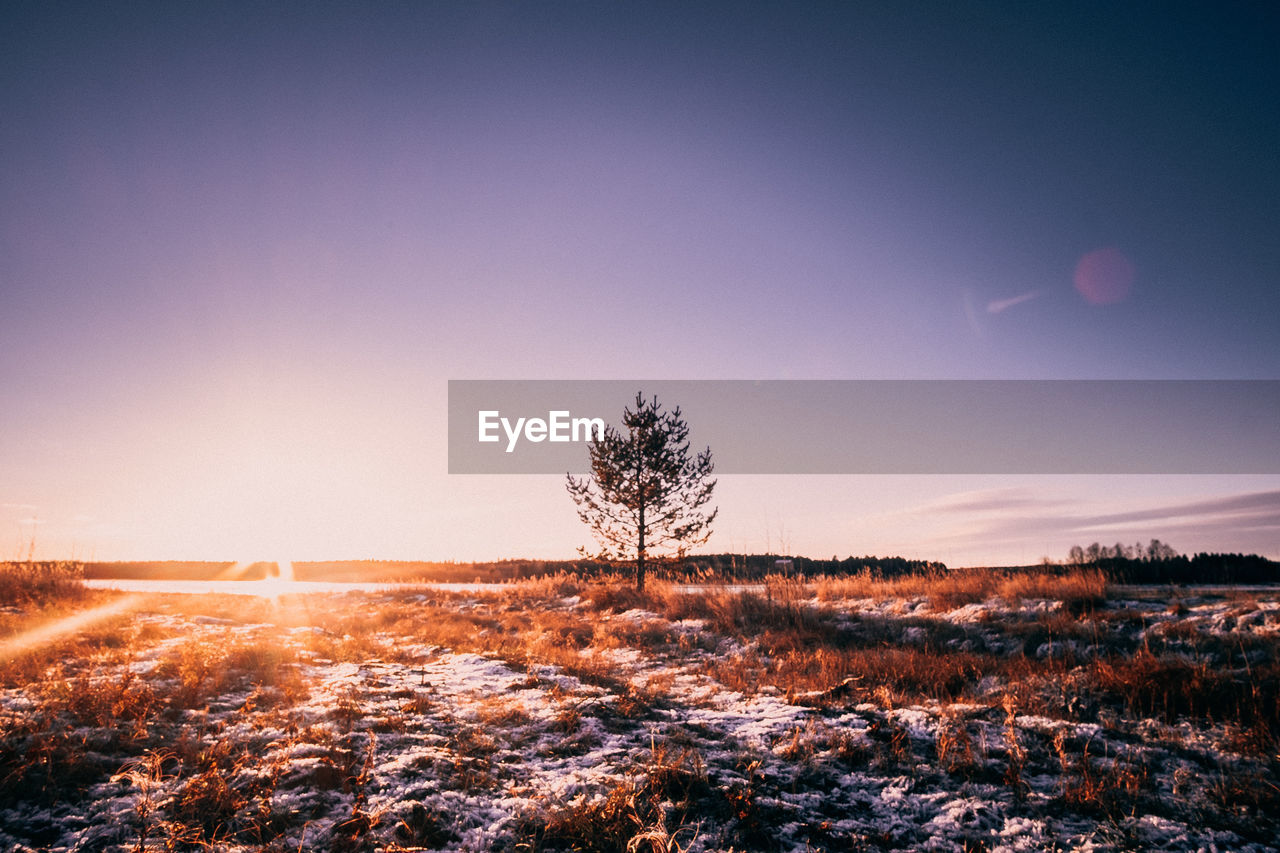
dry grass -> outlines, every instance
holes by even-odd
[[[587,796],[547,801],[522,817],[511,844],[522,850],[680,851],[711,825],[724,849],[776,850],[780,825],[797,822],[783,807],[786,792],[827,790],[851,773],[1000,791],[1011,809],[1031,810],[1033,788],[1064,814],[1119,824],[1132,815],[1172,813],[1136,724],[1174,750],[1183,730],[1215,743],[1222,762],[1184,788],[1201,794],[1196,819],[1247,837],[1263,837],[1279,816],[1280,641],[1268,632],[1216,634],[1181,623],[1190,611],[1127,614],[1108,603],[1100,574],[1074,572],[946,575],[930,588],[921,578],[771,579],[747,590],[709,589],[694,593],[657,581],[641,596],[625,585],[549,577],[485,594],[425,592],[323,599],[154,599],[138,606],[197,632],[116,616],[4,664],[0,680],[25,701],[0,714],[0,799],[51,810],[112,781],[137,793],[124,848],[228,848],[339,850],[447,848],[460,840],[457,816],[421,803],[382,812],[370,805],[378,744],[407,734],[402,716],[431,716],[439,727],[436,751],[417,760],[415,772],[465,799],[502,797],[511,756],[576,757],[618,733],[663,732],[629,756],[615,785]],[[469,712],[451,712],[446,686],[408,680],[379,698],[365,682],[342,688],[320,718],[303,718],[296,710],[317,687],[303,674],[384,660],[412,664],[463,651],[502,661],[548,703],[539,714],[515,696],[498,695]],[[722,696],[769,697],[801,707],[801,722],[754,752],[681,720],[713,700],[689,698],[691,682]],[[958,624],[949,608],[992,599],[1063,602]],[[320,830],[279,803],[303,791],[344,805]],[[10,632],[56,618],[74,597],[11,614]],[[810,837],[814,849],[841,849],[850,839],[815,822]],[[904,616],[891,608],[860,610],[867,599],[928,600]],[[267,748],[308,755],[308,764],[262,763]],[[712,747],[742,751],[733,766],[709,766]],[[907,834],[855,842],[894,848],[918,842]],[[1065,724],[1060,731],[1027,728],[1028,714]],[[1070,727],[1098,722],[1101,734],[1094,741]],[[212,719],[232,707],[235,735]],[[910,728],[901,714],[926,715],[929,728]],[[1074,644],[1070,654],[1040,653],[1057,642]],[[593,690],[560,684],[571,675]],[[864,719],[865,731],[835,720]]]
[[[704,763],[696,750],[655,741],[642,769],[597,800],[553,807],[550,811],[529,816],[520,831],[516,849],[532,851],[559,850],[599,851],[603,853],[680,853],[682,839],[686,844],[695,835],[694,819],[724,811],[737,792],[718,792],[709,784]]]
[[[1037,599],[1063,602],[1067,609],[1077,613],[1091,610],[1106,601],[1108,582],[1104,572],[1094,568],[1074,567],[1062,570],[1009,571],[1001,570],[960,570],[915,574],[886,578],[865,571],[857,575],[816,578],[813,583],[814,592],[820,600],[858,599],[925,598],[935,610],[945,610],[998,597],[1010,602]]]
[[[56,561],[52,562],[0,562],[0,606],[22,607],[45,606],[59,602],[72,602],[82,600],[88,592],[83,583],[83,564],[77,562]]]
[[[1155,795],[1148,770],[1140,758],[1131,752],[1112,756],[1091,754],[1091,743],[1087,741],[1071,745],[1065,731],[1061,730],[1054,735],[1053,746],[1060,762],[1061,774],[1060,783],[1063,801],[1070,807],[1087,812],[1093,812],[1114,819],[1133,813],[1141,799]]]
[[[1177,655],[1159,656],[1142,649],[1135,656],[1097,661],[1087,671],[1093,686],[1114,702],[1121,704],[1129,715],[1153,717],[1172,722],[1181,719],[1210,720],[1229,723],[1267,739],[1260,746],[1265,749],[1273,748],[1280,739],[1280,664],[1273,660],[1248,669],[1233,670],[1217,667],[1203,661],[1193,663]]]

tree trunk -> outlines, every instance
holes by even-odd
[[[637,573],[636,577],[637,583],[636,588],[638,592],[644,592],[645,570],[645,531],[644,508],[642,505],[639,510],[638,538],[637,547]]]

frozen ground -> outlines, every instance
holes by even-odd
[[[925,597],[816,599],[805,590],[629,600],[546,586],[518,593],[370,593],[289,597],[247,605],[225,598],[159,597],[68,645],[60,656],[11,662],[0,701],[0,849],[11,850],[781,850],[1276,850],[1277,772],[1274,669],[1280,606],[1265,594],[1167,601],[1113,600],[1074,614],[1060,601],[995,599],[940,607]],[[1204,677],[1203,696],[1185,685]]]

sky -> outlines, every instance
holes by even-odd
[[[0,555],[112,559],[565,558],[590,541],[558,477],[448,475],[445,436],[448,379],[1280,379],[1280,111],[1276,111],[1278,12],[1264,3],[171,3],[74,4],[14,1],[0,10]],[[722,476],[714,550],[787,551],[815,556],[895,553],[964,565],[1062,558],[1071,544],[1161,538],[1181,550],[1255,551],[1280,558],[1280,476]]]

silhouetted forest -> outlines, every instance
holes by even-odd
[[[351,561],[300,562],[293,565],[298,580],[397,580],[426,579],[458,582],[479,581],[496,581],[544,576],[563,572],[591,578],[628,575],[632,567],[626,563],[611,564],[590,560],[549,560],[512,559],[490,562]],[[692,581],[715,578],[738,580],[759,580],[770,574],[782,573],[803,576],[852,574],[868,571],[877,576],[890,577],[905,574],[946,570],[943,563],[894,557],[870,556],[823,560],[796,556],[712,554],[665,560],[652,567],[658,577]]]
[[[84,578],[89,579],[156,579],[179,580],[211,580],[220,579],[257,580],[266,577],[266,563],[254,563],[236,570],[230,578],[231,568],[237,564],[231,561],[126,561],[122,562],[84,562]]]
[[[1057,566],[1063,572],[1077,566],[1096,566],[1115,582],[1139,584],[1243,584],[1280,583],[1280,563],[1258,555],[1206,553],[1185,556],[1157,539],[1147,544],[1073,547],[1067,560]],[[588,560],[511,559],[475,562],[386,560],[301,561],[293,563],[294,579],[306,581],[365,582],[375,581],[496,582],[568,573],[590,578],[629,576],[632,566]],[[942,562],[892,557],[867,556],[823,559],[769,554],[713,554],[666,560],[653,569],[657,577],[690,582],[720,579],[754,581],[774,573],[802,577],[850,575],[864,573],[883,578],[948,571]],[[231,562],[157,561],[153,562],[93,562],[83,564],[85,578],[204,580],[255,580],[276,575],[276,565],[269,563],[236,564]],[[1026,569],[1054,570],[1051,565]]]
[[[887,577],[945,571],[947,567],[941,562],[892,557],[865,556],[844,558],[816,559],[801,556],[722,554],[712,554],[688,558],[681,569],[687,573],[702,573],[737,579],[760,579],[770,574],[789,574],[804,577],[845,575],[866,572],[878,577]]]
[[[1088,565],[1100,568],[1115,582],[1138,584],[1260,584],[1280,582],[1280,563],[1255,554],[1225,553],[1198,553],[1192,556],[1182,555],[1169,545],[1153,538],[1148,544],[1106,546],[1094,543],[1086,547],[1074,546],[1069,553],[1067,564],[1073,566]]]
[[[359,582],[379,581],[496,582],[568,573],[594,579],[629,573],[631,566],[582,559],[576,560],[509,559],[477,562],[384,560],[301,561],[292,563],[294,579],[304,581]],[[654,568],[659,577],[692,581],[715,578],[755,581],[775,572],[803,576],[852,574],[866,571],[881,577],[946,570],[942,563],[893,557],[868,556],[826,560],[772,555],[712,554],[665,560]],[[255,563],[242,566],[231,562],[171,561],[85,563],[85,578],[169,579],[176,580],[256,580],[275,575],[275,564]]]

